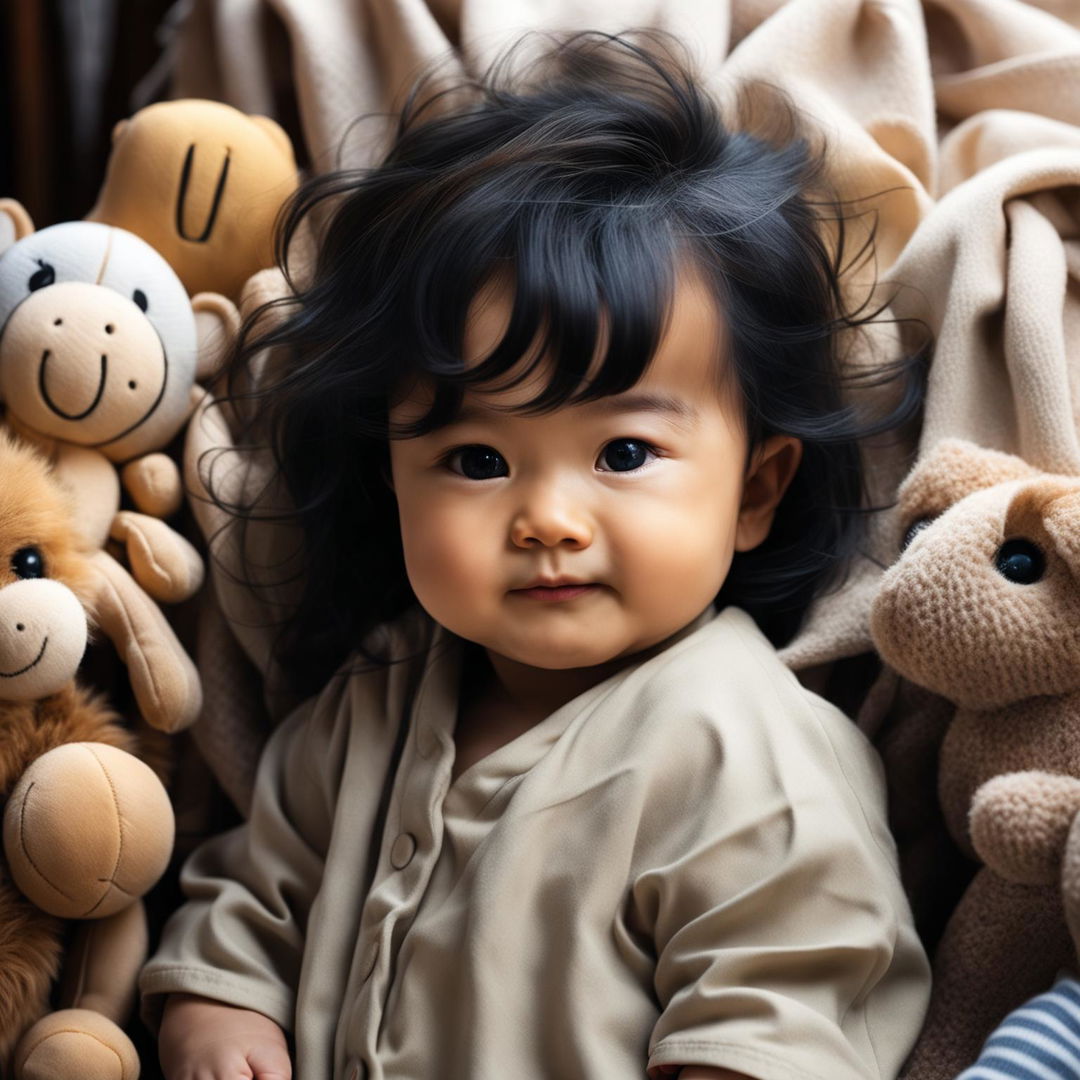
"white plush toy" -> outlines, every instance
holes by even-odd
[[[78,528],[99,552],[98,622],[127,664],[139,708],[153,725],[171,731],[193,722],[201,706],[201,687],[192,663],[153,601],[178,602],[194,594],[203,580],[202,560],[191,544],[161,520],[181,507],[183,489],[177,465],[161,450],[180,431],[202,394],[195,378],[214,361],[216,340],[224,340],[237,318],[232,302],[211,293],[190,298],[168,263],[148,244],[122,229],[91,222],[64,223],[34,233],[24,210],[9,200],[0,200],[0,397],[6,425],[49,455],[59,477],[76,498]],[[103,551],[108,540],[124,549],[130,572]],[[121,480],[137,509],[120,510]]]

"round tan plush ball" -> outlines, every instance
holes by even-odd
[[[175,823],[167,792],[151,769],[133,755],[102,743],[71,743],[55,748],[32,763],[13,790],[4,814],[3,838],[6,856],[15,885],[35,904],[48,913],[65,918],[100,918],[116,913],[149,890],[165,870],[173,847]]]
[[[99,1013],[83,1009],[67,1009],[48,1015],[36,1024],[21,1040],[15,1055],[16,1074],[22,1080],[62,1080],[69,1077],[77,1077],[81,1080],[137,1080],[140,1070],[139,1058],[131,1041],[117,1025]]]

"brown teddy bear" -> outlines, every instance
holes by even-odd
[[[174,824],[168,796],[156,773],[136,756],[141,744],[104,702],[74,681],[87,640],[88,618],[96,592],[93,554],[75,527],[70,497],[39,453],[5,435],[0,438],[0,799],[4,804],[3,835],[5,862],[0,867],[0,1074],[32,1080],[134,1080],[140,1068],[135,1050],[119,1026],[133,1003],[137,973],[146,953],[147,933],[140,898],[163,873],[173,848]],[[57,999],[63,1008],[52,1012],[53,987],[63,968],[67,980]],[[70,945],[67,920],[79,920]]]
[[[911,1080],[951,1080],[976,1057],[985,1038],[1010,1010],[1051,986],[1059,969],[1076,966],[1076,949],[1065,916],[1080,901],[1080,833],[1069,839],[1080,810],[1080,522],[1080,477],[1046,474],[1013,456],[950,438],[927,453],[898,492],[903,538],[900,560],[884,574],[871,614],[871,633],[884,660],[906,678],[956,704],[940,750],[938,793],[947,828],[959,847],[982,864],[951,916],[934,958],[935,985],[926,1024],[903,1074]]]

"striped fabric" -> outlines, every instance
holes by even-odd
[[[1070,977],[1061,977],[1050,992],[1037,996],[1007,1016],[987,1041],[977,1061],[960,1075],[956,1080],[1080,1080],[1080,982]]]

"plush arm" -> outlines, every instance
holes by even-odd
[[[61,1000],[66,1007],[42,1017],[21,1039],[15,1054],[15,1074],[18,1080],[35,1080],[39,1077],[81,1076],[116,1076],[124,1080],[135,1080],[140,1072],[137,1051],[119,1025],[125,1022],[133,1004],[139,969],[147,954],[148,934],[144,907],[140,901],[107,918],[79,923],[66,959]]]
[[[137,458],[125,465],[121,471],[121,480],[140,511],[157,518],[166,518],[177,512],[182,505],[183,490],[178,466],[165,453],[155,452]]]
[[[969,817],[972,843],[981,860],[998,875],[1017,884],[1051,885],[1059,878],[1069,830],[1080,808],[1080,780],[1068,776],[1030,770],[1000,775],[985,783],[975,792]]]
[[[136,701],[145,719],[157,729],[173,732],[189,726],[197,717],[202,706],[202,688],[197,671],[159,608],[139,587],[127,572],[103,550],[92,557],[97,587],[92,607],[97,624],[114,645],[127,667]]]
[[[125,545],[133,576],[141,588],[156,600],[166,603],[177,603],[189,598],[201,587],[204,579],[203,561],[192,544],[168,525],[156,517],[129,511],[122,511],[114,517],[110,530],[110,538]]]

